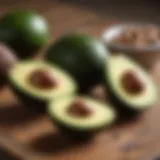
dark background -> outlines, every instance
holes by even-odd
[[[117,19],[125,21],[134,21],[147,22],[160,23],[160,15],[159,17],[160,11],[160,1],[152,0],[68,0],[69,3],[70,2],[74,3],[83,7],[87,7],[87,8],[96,12],[102,16],[110,18]],[[68,1],[67,0],[63,0],[66,1]]]
[[[118,20],[129,21],[134,21],[147,22],[160,23],[160,2],[155,0],[105,0],[50,0],[51,2],[64,3],[71,3],[75,5],[76,7],[81,8],[85,8],[94,12],[95,12],[105,18],[120,19]],[[22,6],[25,8],[34,8],[36,5],[37,11],[39,5],[39,8],[41,4],[44,4],[44,7],[47,2],[44,0],[38,0],[40,1],[34,0],[25,0],[27,1],[22,0],[0,0],[0,8],[3,8],[4,12],[7,8],[9,6],[13,8],[17,8],[21,6]],[[26,2],[31,5],[25,5],[23,6],[23,3],[26,4]],[[51,4],[50,7],[52,7]]]

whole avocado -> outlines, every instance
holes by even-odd
[[[45,20],[39,15],[33,12],[29,11],[22,10],[20,11],[16,11],[10,12],[3,16],[0,20],[0,41],[10,46],[18,55],[18,57],[23,58],[33,56],[33,53],[39,49],[47,42],[49,35],[49,31],[48,26]]]
[[[103,44],[96,39],[91,36],[82,34],[71,33],[73,34],[68,34],[61,37],[49,48],[45,56],[45,58],[49,63],[53,64],[55,63],[61,67],[69,72],[77,81],[79,85],[80,89],[81,92],[86,91],[93,85],[99,81],[100,81],[102,74],[105,60],[108,54],[108,52]]]
[[[8,73],[11,68],[16,64],[18,60],[15,54],[11,49],[4,45],[5,44],[0,43],[0,58],[1,56],[0,61],[0,89],[4,87],[4,86],[8,84]]]

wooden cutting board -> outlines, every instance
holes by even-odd
[[[152,108],[135,119],[125,121],[117,124],[107,130],[105,130],[95,136],[93,140],[86,142],[76,142],[67,138],[54,127],[46,114],[36,113],[30,110],[28,110],[23,106],[18,103],[8,88],[6,88],[0,92],[0,134],[0,144],[21,158],[28,160],[79,160],[151,160],[153,156],[160,154],[160,126],[159,128],[160,112],[159,101]],[[45,16],[53,29],[51,30],[52,34],[52,41],[65,32],[74,30],[76,31],[85,32],[93,35],[99,37],[104,29],[111,24],[116,23],[94,11],[85,7],[80,7],[75,4],[77,3],[66,3],[65,1],[45,0],[46,1],[32,0],[25,1],[17,0],[5,0],[0,6],[1,14],[6,12],[14,8],[20,8],[20,7],[33,9]],[[160,84],[160,64],[158,59],[151,65],[150,72],[159,87]],[[94,90],[97,97],[103,97],[103,91],[100,87]],[[8,7],[7,1],[11,3]]]

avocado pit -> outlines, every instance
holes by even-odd
[[[82,99],[80,98],[76,98],[69,108],[68,111],[69,114],[74,116],[81,117],[86,117],[90,116],[93,112],[92,108]]]
[[[130,94],[138,94],[142,92],[144,88],[144,85],[140,79],[134,71],[128,71],[124,74],[123,75],[121,81],[122,86],[125,91]]]
[[[40,69],[36,69],[38,70],[33,71],[29,77],[29,81],[31,85],[32,83],[32,85],[41,89],[49,89],[55,87],[57,87],[58,84],[57,79],[54,78],[48,70]]]

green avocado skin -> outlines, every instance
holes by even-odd
[[[106,91],[108,94],[109,100],[112,105],[117,111],[119,114],[118,113],[118,118],[122,119],[126,117],[130,118],[128,117],[132,116],[131,117],[139,114],[140,112],[140,110],[136,110],[135,108],[128,105],[117,96],[115,94],[112,90],[111,86],[108,84],[106,84]]]
[[[75,129],[68,125],[65,125],[58,121],[56,118],[49,116],[54,125],[61,131],[62,131],[62,133],[66,135],[72,139],[79,140],[88,140],[94,138],[94,137],[96,133],[102,131],[100,130],[105,129],[106,126],[101,127],[90,130],[87,130]]]
[[[46,108],[48,104],[48,101],[43,101],[45,100],[38,99],[28,94],[26,94],[22,92],[18,89],[17,90],[17,86],[16,88],[15,86],[9,79],[9,85],[12,91],[17,98],[19,101],[20,99],[20,103],[21,101],[23,105],[24,103],[24,106],[34,110],[37,111],[42,112],[46,112]]]
[[[54,121],[52,118],[53,123],[62,133],[66,135],[70,138],[77,140],[81,140],[90,139],[94,137],[95,133],[95,131],[77,131],[68,127],[64,125],[63,125],[54,119]]]
[[[33,56],[33,52],[37,51],[39,49],[48,41],[49,35],[49,31],[48,26],[45,20],[40,16],[33,12],[21,10],[22,11],[14,11],[7,14],[3,17],[0,20],[0,41],[1,41],[12,48],[14,50],[15,50],[19,58],[26,58],[32,56]]]
[[[44,100],[34,97],[31,95],[23,92],[15,86],[15,85],[8,77],[8,83],[10,87],[10,88],[14,94],[18,99],[19,101],[20,99],[20,103],[21,101],[23,105],[24,103],[24,106],[37,111],[42,112],[47,112],[47,108],[49,101],[50,100]],[[58,97],[56,98],[58,99],[60,99],[66,96],[64,95],[61,97],[62,96]],[[75,94],[73,90],[73,93],[68,93],[67,97],[68,96],[73,94]]]
[[[80,91],[84,91],[88,90],[91,86],[95,84],[101,80],[104,63],[108,53],[103,45],[97,40],[92,37],[87,35],[77,34],[69,34],[63,36],[56,41],[55,44],[50,47],[47,52],[45,56],[45,58],[50,64],[54,63],[58,65],[69,72],[76,80],[78,83],[80,87]]]

